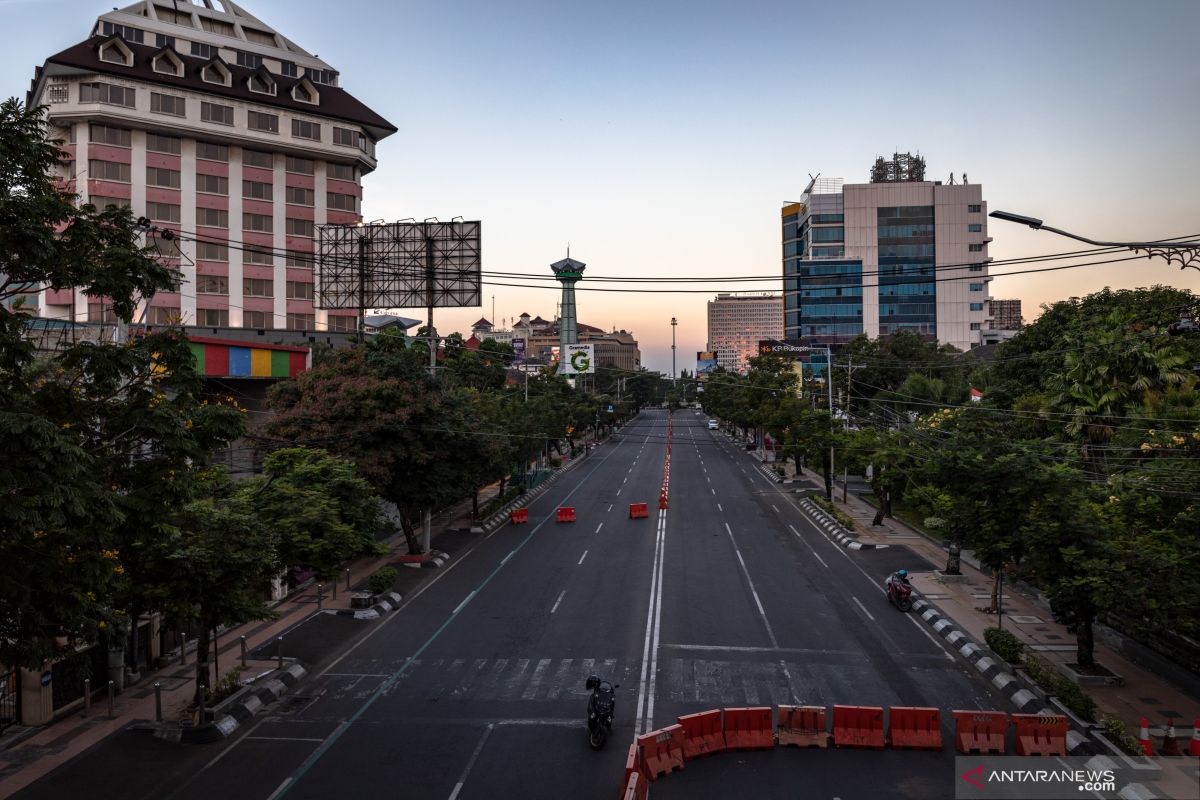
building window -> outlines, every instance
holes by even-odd
[[[333,143],[337,145],[347,146],[362,149],[362,140],[365,138],[362,133],[356,130],[343,128],[334,126],[333,129]]]
[[[286,234],[292,236],[312,237],[314,234],[314,223],[309,220],[286,218]]]
[[[231,82],[231,74],[222,66],[218,63],[214,62],[203,67],[201,73],[201,77],[204,82],[217,85],[229,86]]]
[[[313,300],[313,284],[308,282],[286,281],[286,299],[307,300]]]
[[[984,283],[970,283],[969,286],[969,290],[973,292],[984,291]]]
[[[156,36],[156,46],[161,48],[164,47],[176,48],[176,40],[174,36],[158,33]]]
[[[69,85],[64,83],[59,84],[49,84],[46,91],[46,99],[48,104],[57,104],[69,102]]]
[[[319,103],[319,98],[311,84],[306,81],[301,81],[294,85],[292,91],[292,96],[296,101],[315,105]]]
[[[132,52],[120,41],[115,40],[105,44],[100,47],[99,56],[102,61],[128,67],[133,66],[133,57]]]
[[[146,150],[153,152],[164,153],[178,155],[181,153],[181,137],[176,137],[153,133],[147,133],[146,138]]]
[[[228,262],[228,246],[220,243],[202,241],[197,243],[197,259],[207,261]]]
[[[292,119],[292,133],[293,137],[302,138],[319,141],[321,137],[321,127],[319,123],[312,122],[298,119]]]
[[[88,302],[88,322],[95,323],[114,323],[118,321],[116,318],[111,305],[107,304],[92,302]]]
[[[190,12],[178,10],[178,4],[176,1],[173,8],[167,7],[163,5],[154,5],[155,17],[160,21],[180,25],[187,27],[192,27],[192,18]]]
[[[135,104],[136,93],[134,89],[100,82],[92,82],[79,84],[79,99],[81,103],[97,102],[133,108]]]
[[[124,208],[128,209],[131,208],[130,200],[125,198],[117,198],[92,194],[90,198],[89,202],[100,209],[109,210]]]
[[[338,73],[333,70],[323,69],[305,68],[305,76],[315,83],[333,86],[337,86]]]
[[[270,47],[277,47],[274,35],[268,32],[255,29],[243,25],[243,32],[247,40],[251,42]]]
[[[172,52],[168,51],[155,56],[152,61],[152,68],[154,72],[171,76],[178,77],[183,74],[183,64]]]
[[[289,156],[286,159],[286,171],[299,174],[312,175],[315,173],[315,169],[314,160]]]
[[[206,31],[219,34],[230,37],[234,37],[236,35],[234,26],[230,23],[224,21],[202,16],[200,19],[202,29]]]
[[[243,311],[243,327],[257,329],[273,329],[273,315],[271,312],[259,311]]]
[[[197,42],[191,42],[191,55],[207,59],[210,59],[218,55],[218,50],[216,46]]]
[[[176,307],[152,306],[149,310],[147,319],[147,323],[151,325],[162,326],[170,326],[179,325],[182,320],[181,309]]]
[[[247,81],[247,85],[251,92],[260,94],[275,95],[276,91],[274,82],[260,74],[252,74]]]
[[[328,319],[328,328],[330,331],[349,332],[353,332],[357,330],[357,318],[352,316],[337,316],[331,315]]]
[[[197,325],[201,327],[210,327],[215,328],[228,327],[229,323],[228,310],[222,309],[199,309],[197,312]]]
[[[977,233],[982,232],[982,224],[975,223],[977,224],[969,224],[968,227],[969,232]]]
[[[201,120],[203,121],[233,126],[234,118],[234,110],[232,106],[228,106],[201,101]]]
[[[88,177],[92,179],[124,183],[131,183],[131,169],[130,164],[99,160],[89,160]]]
[[[198,275],[196,278],[196,294],[221,295],[228,295],[228,278],[224,276],[216,276]]]
[[[278,115],[264,113],[253,111],[247,111],[247,125],[250,130],[273,133],[278,133],[278,125],[279,119]]]
[[[329,209],[353,212],[357,212],[357,197],[347,194],[327,192],[327,205]]]
[[[981,213],[981,204],[968,204],[968,213]]]
[[[250,181],[243,180],[243,197],[253,199],[269,201],[273,200],[273,185],[270,183]]]
[[[148,186],[176,189],[180,188],[181,172],[164,168],[151,167],[147,167],[146,174],[146,181]]]
[[[357,181],[356,167],[352,165],[330,163],[327,165],[328,177],[334,179],[355,182]]]
[[[270,215],[266,215],[247,213],[243,213],[243,230],[250,231],[269,233],[273,232],[273,220]]]
[[[982,323],[976,322],[972,322],[970,325],[970,330],[982,330]]]
[[[301,330],[315,330],[315,315],[311,314],[291,313],[286,314],[286,324],[288,329]]]
[[[268,265],[273,265],[273,254],[271,251],[250,247],[246,247],[243,252],[243,264]]]
[[[113,145],[127,148],[131,146],[131,133],[129,129],[113,127],[95,123],[90,123],[89,128],[89,139],[92,143]]]
[[[241,51],[236,51],[236,63],[239,66],[255,69],[263,65],[263,56]]]
[[[983,311],[984,304],[980,302],[974,302],[969,304],[969,309],[972,311]]]
[[[243,149],[243,165],[271,169],[274,165],[273,153],[247,149]]]
[[[178,224],[181,220],[181,205],[153,202],[147,202],[146,207],[146,213],[149,218],[154,221],[160,221]]]
[[[982,272],[984,269],[984,264],[971,264],[969,267],[969,271],[974,272]]]
[[[315,257],[313,253],[290,250],[286,251],[286,267],[312,270],[314,265]]]
[[[182,117],[186,115],[186,103],[185,98],[177,96],[163,94],[151,92],[151,112],[166,114]]]
[[[207,142],[197,142],[196,147],[196,158],[201,159],[219,162],[227,163],[229,159],[228,152],[228,148],[226,145]]]
[[[243,278],[243,296],[250,297],[273,297],[273,282],[269,279],[261,279]]]
[[[107,21],[103,21],[101,27],[101,32],[105,35],[116,35],[120,36],[127,42],[132,42],[142,44],[144,43],[144,32],[140,29],[114,23]]]
[[[197,184],[196,192],[201,193],[223,195],[228,196],[228,178],[221,176],[197,174],[196,178]]]
[[[286,192],[286,202],[289,204],[305,206],[313,206],[315,201],[315,192],[311,189],[299,187],[287,187]]]
[[[293,78],[298,77],[298,71],[297,66],[294,62],[286,61],[281,61],[280,74],[286,77],[291,77]]]
[[[980,243],[975,243],[967,245],[969,252],[982,252],[984,249],[984,244]]]
[[[198,207],[196,210],[196,223],[198,226],[222,229],[228,229],[228,211],[219,209],[203,208]]]

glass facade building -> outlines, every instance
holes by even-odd
[[[900,207],[881,207],[877,209],[879,336],[910,330],[929,338],[937,338],[935,263],[936,250],[933,206],[904,206]]]

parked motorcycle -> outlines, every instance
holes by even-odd
[[[903,612],[908,612],[912,606],[912,585],[896,574],[892,574],[888,578],[885,585],[889,602]]]
[[[620,686],[601,679],[597,676],[592,675],[587,679],[586,688],[592,692],[588,705],[588,722],[589,742],[592,749],[598,750],[602,748],[610,733],[615,712],[615,690]]]

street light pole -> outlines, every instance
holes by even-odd
[[[1186,241],[1182,242],[1170,241],[1128,242],[1099,241],[1046,225],[1041,219],[998,210],[989,213],[989,217],[1025,225],[1035,230],[1045,230],[1078,241],[1100,247],[1108,247],[1128,249],[1136,253],[1144,253],[1148,258],[1159,257],[1164,258],[1169,264],[1178,261],[1181,269],[1191,267],[1200,271],[1200,241]]]
[[[676,333],[677,319],[673,316],[670,323],[672,327],[672,379],[673,385],[677,390],[676,375]]]

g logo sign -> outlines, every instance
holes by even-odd
[[[586,373],[590,367],[590,359],[587,351],[577,351],[572,353],[569,360],[573,371],[577,373]]]

